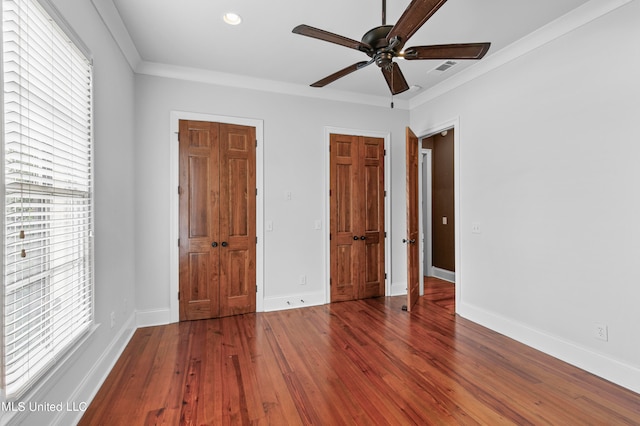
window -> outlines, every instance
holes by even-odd
[[[92,69],[90,61],[36,0],[2,0],[3,88],[4,204],[3,287],[3,320],[2,377],[5,396],[14,397],[24,392],[30,384],[39,378],[87,332],[93,323],[93,270]]]

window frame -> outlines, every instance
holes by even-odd
[[[0,92],[0,105],[2,116],[0,124],[2,150],[0,148],[0,171],[3,177],[0,187],[0,198],[2,205],[3,214],[1,219],[2,223],[3,242],[0,246],[0,254],[3,260],[1,265],[2,271],[2,287],[0,291],[2,298],[0,305],[0,317],[2,321],[0,352],[0,400],[16,400],[42,386],[45,380],[55,373],[83,344],[97,327],[95,320],[95,240],[94,236],[95,222],[95,145],[94,137],[95,119],[94,96],[94,77],[93,59],[89,50],[53,5],[47,0],[13,0],[32,2],[40,6],[51,21],[60,31],[66,42],[72,43],[79,54],[83,56],[89,69],[88,99],[89,123],[88,127],[89,137],[86,142],[89,144],[87,165],[89,182],[87,203],[89,224],[88,231],[83,232],[82,242],[88,245],[88,257],[86,261],[89,266],[82,266],[88,278],[90,295],[88,305],[90,311],[88,320],[82,326],[84,330],[76,335],[68,342],[61,346],[35,375],[29,378],[12,393],[7,395],[5,363],[5,293],[6,289],[5,252],[7,225],[6,184],[5,165],[7,160],[6,156],[4,96],[4,90]],[[0,51],[0,67],[3,89],[5,84],[5,76],[3,51]],[[4,27],[0,33],[0,42],[4,43],[3,37]],[[83,257],[77,256],[76,261]],[[4,4],[0,14],[2,16]]]

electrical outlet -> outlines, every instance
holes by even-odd
[[[472,227],[471,232],[475,234],[480,234],[481,232],[481,228],[480,223],[476,222],[474,222],[473,224],[472,222]]]
[[[307,283],[307,279],[306,275],[302,274],[304,275],[300,275],[299,280],[299,284],[302,285],[306,285]]]
[[[607,325],[599,323],[594,323],[593,329],[594,337],[600,340],[607,341],[608,341],[608,329]]]
[[[115,313],[116,312],[112,311],[110,317],[110,323],[112,329],[115,325]]]

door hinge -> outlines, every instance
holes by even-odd
[[[257,197],[258,195],[258,190],[256,187],[255,194]]]
[[[384,234],[384,238],[387,238],[387,233],[385,230]]]
[[[387,197],[387,192],[385,189],[384,193],[384,197]]]
[[[384,277],[386,281],[387,278],[387,273],[385,271]]]
[[[329,196],[332,196],[332,192],[333,191],[329,190]]]
[[[258,144],[258,142],[256,139],[255,141],[255,145],[257,148]]]
[[[258,244],[258,237],[256,237],[255,240],[256,244]]]
[[[182,195],[182,190],[181,186],[178,186],[178,194],[181,195]]]
[[[332,234],[330,232],[330,241],[332,238]]]
[[[330,286],[332,286],[332,278],[330,278]]]
[[[180,247],[180,238],[178,238],[177,241],[177,246]]]
[[[178,300],[180,300],[180,291],[178,291]]]
[[[383,151],[383,156],[386,156],[387,154],[387,152],[385,148]]]

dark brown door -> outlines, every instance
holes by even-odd
[[[255,274],[256,268],[255,235],[255,128],[227,124],[181,120],[179,131],[179,175],[180,185],[179,226],[180,238],[179,257],[180,320],[190,320],[211,318],[255,311]]]
[[[407,248],[407,309],[410,311],[417,301],[419,296],[419,260],[418,241],[419,227],[418,216],[419,212],[418,207],[418,139],[408,126],[406,132],[406,186],[407,192],[406,196],[407,200],[407,236],[405,241]]]
[[[383,296],[385,291],[384,258],[384,139],[349,135],[330,134],[330,239],[331,301],[333,302]]]

